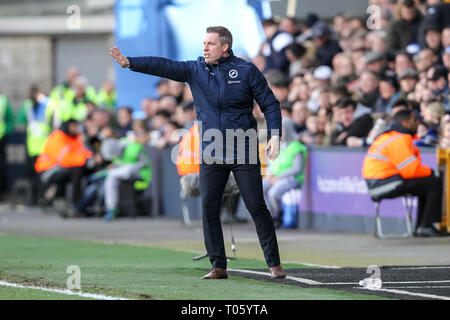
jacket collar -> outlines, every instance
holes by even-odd
[[[394,120],[392,120],[391,124],[388,130],[389,131],[394,131],[406,134],[413,136],[415,135],[415,133],[401,125],[401,124]]]
[[[232,50],[231,49],[228,56],[219,58],[219,64],[221,63],[225,63],[230,61],[234,58],[234,54]]]

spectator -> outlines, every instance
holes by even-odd
[[[49,204],[55,196],[58,188],[64,187],[67,182],[72,182],[72,189],[71,204],[73,205],[81,199],[81,183],[82,179],[85,174],[85,168],[87,160],[91,158],[93,154],[84,146],[81,135],[79,133],[79,125],[77,121],[73,119],[69,119],[68,121],[64,122],[60,129],[53,131],[48,137],[44,145],[42,152],[36,160],[35,169],[40,175],[40,179],[43,192],[42,204]]]
[[[280,151],[280,156],[274,161],[270,163],[270,170],[272,174],[267,176],[263,181],[264,195],[270,211],[276,223],[276,226],[280,226],[282,216],[281,199],[284,193],[290,190],[301,188],[304,180],[304,174],[307,161],[307,148],[299,141],[293,141],[284,149]]]
[[[306,52],[306,48],[302,45],[298,43],[292,43],[286,47],[285,53],[287,58],[288,59],[290,64],[289,68],[289,72],[288,74],[290,78],[292,78],[299,73],[302,69],[303,68],[302,59]]]
[[[425,28],[425,42],[426,48],[428,48],[433,51],[433,53],[439,56],[442,48],[441,43],[441,36],[440,29],[438,26],[434,25],[430,25],[426,27]]]
[[[172,114],[173,113],[175,112],[175,109],[177,105],[177,101],[175,97],[168,95],[164,95],[166,96],[160,96],[158,103],[158,110],[165,110]]]
[[[180,82],[168,79],[168,94],[176,99],[176,103],[179,104],[183,101],[184,96],[184,92],[185,84],[182,82]]]
[[[101,107],[105,107],[107,108],[112,112],[114,112],[117,105],[117,94],[114,87],[114,83],[112,81],[106,80],[108,81],[103,82],[102,87],[99,91],[96,98],[96,104]]]
[[[280,103],[281,114],[282,118],[287,118],[291,119],[292,117],[292,103],[288,101],[283,101],[285,102]]]
[[[447,81],[448,73],[444,66],[438,65],[439,66],[434,66],[430,68],[427,72],[428,85],[428,89],[430,89],[436,99],[440,99],[444,104],[444,108],[449,111],[449,101],[448,97],[449,93],[449,89]]]
[[[294,123],[294,130],[297,135],[306,129],[306,120],[308,116],[309,112],[306,102],[299,100],[294,103],[292,107],[292,119]]]
[[[286,101],[287,101],[288,96],[289,92],[289,80],[285,74],[280,71],[276,70],[269,70],[264,74],[268,82],[268,84],[270,88],[273,92],[275,96],[280,103]]]
[[[290,33],[294,38],[300,35],[301,33],[299,22],[296,17],[284,17],[281,21],[279,26],[279,30]]]
[[[418,73],[416,69],[410,68],[411,69],[407,69],[398,76],[400,86],[400,90],[398,98],[401,99],[407,99],[409,93],[413,92],[417,83],[418,83]]]
[[[126,137],[127,133],[132,130],[132,109],[129,107],[122,107],[118,109],[117,114],[117,119],[119,127],[119,138]]]
[[[330,67],[324,65],[317,67],[314,71],[314,76],[313,74],[314,79],[313,90],[307,104],[310,111],[315,112],[319,109],[318,99],[321,91],[330,86],[331,82],[331,78],[333,71]]]
[[[169,95],[169,87],[168,80],[164,78],[163,78],[159,80],[156,86],[157,94],[158,98],[160,98],[164,96]]]
[[[445,112],[443,105],[439,102],[434,102],[427,104],[424,110],[423,115],[423,119],[427,127],[427,131],[425,132],[424,136],[419,139],[414,141],[417,146],[436,147],[439,143],[439,133],[440,129],[439,127],[441,119],[444,116]]]
[[[171,114],[166,110],[159,110],[155,115],[152,120],[152,126],[153,130],[150,133],[150,139],[149,144],[152,146],[156,146],[163,133],[163,129],[165,125],[169,123],[171,116]]]
[[[405,51],[400,51],[402,52],[398,52],[395,56],[395,60],[394,70],[396,75],[398,76],[407,69],[414,68],[415,68],[415,66],[412,58],[410,54]]]
[[[380,52],[385,52],[386,31],[384,29],[380,30],[374,30],[370,32],[366,35],[365,42],[365,46],[369,51]]]
[[[316,57],[320,65],[323,65],[331,67],[334,55],[342,51],[337,41],[332,38],[331,31],[325,23],[319,21],[314,24],[313,28],[313,36],[314,42],[317,46],[317,50]]]
[[[285,50],[287,46],[293,42],[293,36],[288,32],[279,29],[278,24],[272,19],[267,19],[262,22],[264,32],[266,36],[266,41],[263,43],[261,52],[265,59],[265,71],[272,70],[272,69],[280,71],[286,75],[288,74],[289,70],[289,61],[285,54]]]
[[[156,113],[158,110],[158,101],[154,99],[147,97],[145,97],[141,102],[141,110],[145,113],[146,117],[147,126],[151,129],[151,126],[152,118]]]
[[[356,118],[354,116],[356,112],[357,103],[353,100],[347,98],[343,98],[338,104],[338,108],[337,119],[339,125],[333,133],[331,139],[331,145],[347,145],[347,137],[357,137],[362,138],[367,136],[369,132],[373,125],[373,121],[372,117],[370,113],[366,113]]]
[[[446,3],[441,3],[441,1],[435,0],[427,1],[429,6],[426,12],[424,19],[424,24],[431,25],[436,25],[441,29],[445,27],[450,25],[450,4],[445,2]]]
[[[146,145],[148,142],[150,138],[150,133],[146,124],[146,123],[145,119],[134,119],[132,122],[132,138],[134,138],[129,140],[133,141],[138,142],[144,145]]]
[[[95,96],[91,99],[86,91],[87,87],[87,80],[83,77],[79,76],[71,82],[75,92],[67,91],[61,99],[59,96],[51,96],[48,106],[46,109],[46,117],[48,122],[52,124],[53,129],[58,128],[62,122],[66,122],[70,119],[74,119],[78,121],[83,121],[87,115],[87,102],[95,102]]]
[[[439,232],[433,227],[433,223],[440,221],[442,216],[442,182],[429,167],[420,162],[420,151],[412,142],[417,129],[417,120],[414,113],[410,110],[401,110],[395,114],[390,130],[379,136],[371,146],[364,160],[362,173],[367,183],[371,197],[375,200],[387,197],[396,197],[406,194],[412,194],[419,197],[418,212],[415,235],[421,237],[439,236]]]
[[[386,40],[386,50],[393,52],[406,49],[407,46],[411,43],[418,42],[419,29],[422,19],[420,12],[417,9],[413,0],[404,0],[401,2],[400,9],[399,18],[392,21],[388,26]]]
[[[446,46],[448,47],[445,47],[442,53],[442,59],[443,65],[447,68],[445,69],[450,70],[450,46]]]
[[[182,122],[178,123],[184,127],[182,128],[189,130],[196,120],[196,115],[195,106],[193,101],[190,101],[183,105],[182,110]]]
[[[374,111],[375,104],[379,96],[378,85],[379,87],[379,77],[376,73],[366,70],[360,76],[358,82],[358,91],[357,93],[358,97],[358,101],[363,105]]]
[[[108,168],[104,186],[105,196],[106,214],[103,219],[110,222],[116,215],[118,211],[119,197],[119,184],[123,181],[133,181],[135,190],[143,190],[147,188],[151,180],[152,174],[150,159],[145,149],[141,143],[109,139],[102,142],[101,152],[102,156],[105,160],[112,161],[112,167]]]
[[[366,69],[380,75],[384,72],[387,66],[387,63],[384,52],[380,51],[370,51],[365,54],[365,57]]]
[[[375,104],[374,109],[374,113],[390,113],[393,103],[397,100],[399,95],[398,88],[398,83],[392,73],[387,73],[380,79],[379,88],[379,96]]]
[[[312,113],[307,117],[306,122],[306,130],[302,131],[298,136],[299,141],[307,145],[320,145],[321,143],[322,134],[319,130],[319,119],[317,113]]]
[[[448,114],[446,114],[442,119],[441,124],[442,134],[439,143],[439,147],[442,148],[449,149],[450,147],[450,115]]]
[[[34,85],[30,87],[29,96],[23,103],[16,117],[17,124],[24,125],[26,126],[26,137],[27,159],[27,174],[31,184],[31,204],[37,204],[39,191],[39,177],[34,167],[37,158],[41,153],[45,142],[48,136],[51,132],[51,128],[46,121],[45,116],[45,112],[48,102],[48,98],[41,92],[37,86]]]
[[[334,16],[333,21],[333,29],[336,33],[338,37],[342,37],[343,30],[346,23],[346,18],[344,14],[342,13],[338,13]]]
[[[450,25],[448,26],[447,26],[442,29],[441,38],[441,44],[443,48],[450,46]]]
[[[428,48],[423,48],[417,55],[417,61],[415,61],[415,64],[417,69],[419,73],[428,70],[433,64],[437,63],[438,59],[438,56],[434,54],[432,50]]]
[[[8,189],[8,166],[6,158],[6,146],[8,142],[8,136],[13,132],[14,128],[14,114],[11,107],[9,100],[4,94],[0,94],[0,196],[4,195]]]
[[[352,82],[357,79],[355,72],[355,68],[352,61],[351,56],[345,52],[336,54],[333,58],[333,69],[332,84],[339,86],[344,86],[351,85]]]

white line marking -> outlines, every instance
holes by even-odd
[[[435,281],[411,281],[397,282],[393,282],[383,281],[383,285],[386,284],[419,284],[424,283],[422,284],[441,283],[450,283],[450,280],[437,280]],[[357,282],[337,282],[333,283],[321,283],[321,285],[354,285],[359,283]]]
[[[421,297],[434,299],[445,300],[450,300],[450,297],[441,296],[429,294],[418,293],[401,290],[389,289],[385,289],[381,288],[383,289],[370,290],[375,292],[380,291],[387,292],[397,294],[407,295]],[[361,289],[366,289],[364,288],[358,288]]]
[[[303,278],[288,276],[290,275],[286,276],[286,279],[291,280],[302,283],[310,285],[321,285],[322,283],[312,280]],[[250,270],[229,269],[228,269],[228,271],[231,271],[245,273],[261,275],[270,277],[270,273],[266,272],[262,272]]]
[[[336,266],[323,265],[310,263],[301,262],[293,261],[283,261],[283,263],[301,264],[306,266],[317,267],[327,269],[342,269],[342,267]]]
[[[424,288],[428,289],[445,288],[450,288],[450,286],[401,286],[397,287],[385,288],[386,289],[424,289]]]
[[[426,266],[422,267],[402,267],[390,268],[387,270],[412,270],[429,269],[450,269],[450,266]]]
[[[106,296],[107,295],[89,293],[77,292],[72,291],[67,289],[66,290],[58,289],[53,289],[49,288],[32,286],[28,286],[2,281],[0,281],[0,286],[29,289],[39,290],[43,291],[63,294],[68,295],[72,295],[89,298],[104,300],[128,300],[130,299],[120,297]]]

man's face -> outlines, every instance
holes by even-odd
[[[417,79],[411,77],[407,77],[400,80],[400,86],[403,91],[408,93],[414,90],[415,86],[417,83]]]
[[[401,124],[415,134],[417,132],[418,122],[416,117],[414,113],[412,113],[410,119],[407,121],[405,121]]]
[[[340,116],[339,117],[341,122],[345,127],[349,127],[350,126],[352,122],[352,118],[354,113],[354,110],[352,106],[350,105],[348,106],[340,109],[339,112]]]
[[[79,132],[78,128],[79,130],[78,123],[76,122],[71,122],[68,126],[68,131],[69,135],[74,136],[76,136]]]
[[[434,60],[434,55],[432,51],[427,49],[423,50],[419,53],[419,60],[416,64],[418,70],[421,71],[426,70],[433,64]]]
[[[407,6],[402,6],[401,9],[401,17],[402,19],[407,21],[411,21],[415,18],[416,14],[416,10],[415,7],[411,8],[405,7]]]
[[[398,55],[395,59],[395,73],[398,75],[408,68],[412,68],[414,67],[413,63],[409,60],[407,56],[403,55]]]
[[[218,60],[223,56],[225,56],[228,51],[228,44],[222,44],[219,40],[219,34],[217,33],[207,33],[205,37],[204,44],[204,52],[205,62],[209,64],[214,64],[218,63]]]
[[[378,86],[378,79],[370,73],[366,72],[360,76],[359,83],[360,88],[363,93],[369,94],[377,90]]]
[[[390,85],[389,83],[385,81],[381,81],[379,85],[379,90],[380,94],[383,99],[388,99],[392,97],[396,90],[394,86]]]
[[[439,31],[435,30],[429,30],[426,34],[425,39],[426,43],[431,49],[435,49],[439,48],[441,39],[441,35]]]

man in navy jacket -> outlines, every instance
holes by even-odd
[[[278,246],[273,221],[264,201],[260,164],[257,151],[256,121],[252,114],[255,99],[264,114],[270,139],[267,145],[268,156],[272,161],[278,157],[281,131],[281,113],[279,103],[268,86],[265,78],[255,65],[235,56],[232,51],[232,36],[228,29],[221,27],[208,27],[204,42],[204,56],[194,61],[176,61],[159,57],[125,57],[116,46],[110,50],[110,54],[120,66],[134,71],[189,83],[193,95],[198,121],[201,128],[202,154],[200,165],[200,192],[202,200],[204,241],[212,267],[211,271],[202,279],[223,279],[228,277],[226,269],[227,265],[223,236],[219,215],[222,196],[231,171],[233,173],[246,206],[255,222],[257,232],[272,278],[284,278],[286,274],[280,265]],[[232,141],[228,141],[231,133]]]

